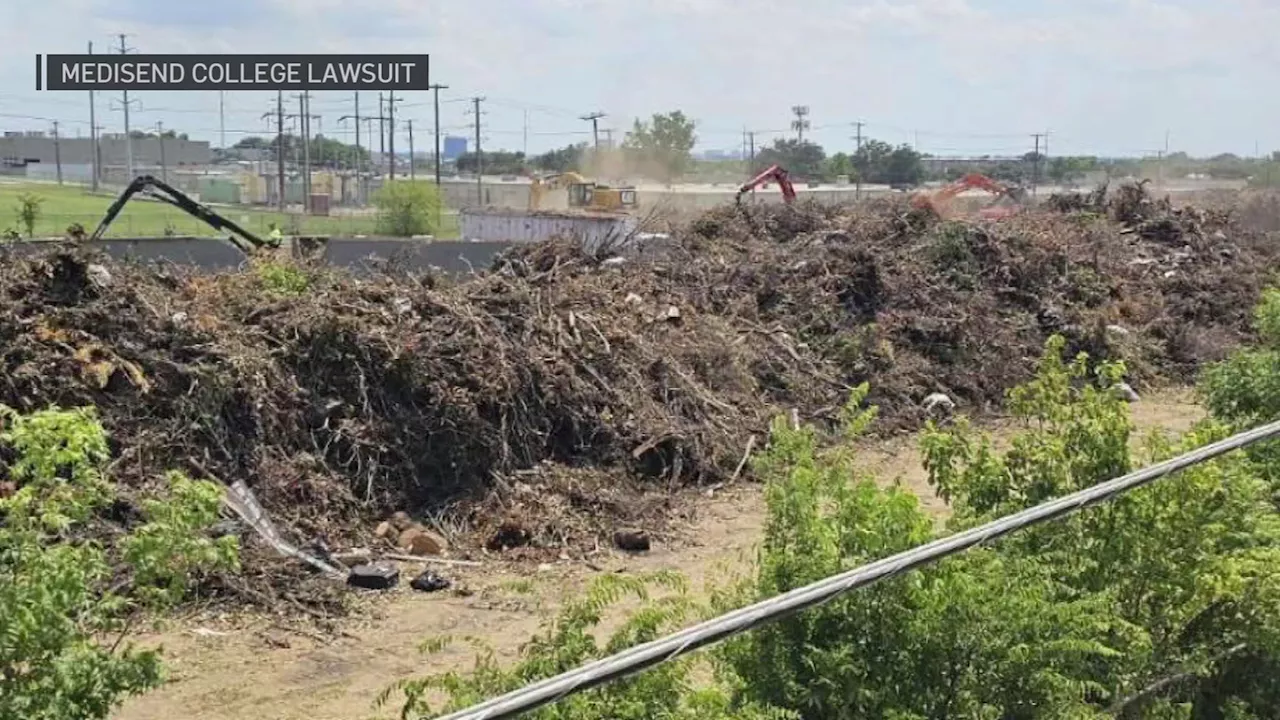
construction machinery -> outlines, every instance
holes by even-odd
[[[617,188],[592,181],[575,172],[571,171],[543,177],[533,177],[530,189],[529,209],[533,211],[540,210],[547,190],[567,189],[568,193],[568,206],[573,209],[608,212],[629,212],[637,206],[637,195],[634,188]]]
[[[742,201],[743,196],[759,187],[764,186],[771,182],[776,182],[782,194],[783,202],[789,206],[796,200],[797,195],[787,170],[776,164],[766,169],[740,187],[735,196],[735,204],[743,216],[753,234],[759,236],[761,232],[761,228]]]
[[[227,238],[239,249],[247,255],[258,249],[278,246],[279,240],[273,238],[264,240],[164,182],[150,175],[143,175],[135,178],[112,204],[89,240],[99,241],[128,201],[140,193],[174,206],[201,220],[220,231],[229,231],[234,234]]]
[[[941,217],[946,217],[952,214],[951,203],[957,196],[970,190],[983,190],[996,196],[995,204],[980,209],[978,213],[981,217],[996,219],[1008,216],[1017,212],[1026,201],[1025,191],[1016,186],[1006,185],[980,173],[970,173],[932,193],[919,193],[912,198],[912,203],[916,208],[930,210]]]
[[[772,181],[777,183],[782,194],[784,203],[791,204],[795,201],[797,195],[787,170],[775,164],[763,171],[751,180],[741,186],[735,196],[735,202],[740,206],[743,195]]]

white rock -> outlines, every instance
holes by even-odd
[[[600,264],[605,267],[616,267],[624,265],[627,261],[626,258],[620,256],[616,256],[605,259]]]
[[[1128,383],[1122,382],[1114,386],[1113,390],[1119,397],[1127,402],[1137,402],[1140,398],[1134,389]]]
[[[113,278],[107,268],[102,265],[94,263],[87,266],[87,272],[93,282],[100,286],[109,286]]]
[[[1130,336],[1130,331],[1122,326],[1112,324],[1106,327],[1107,332],[1124,337]]]
[[[943,393],[932,393],[924,399],[924,405],[926,410],[931,412],[939,408],[947,412],[953,411],[955,407],[955,403],[950,397]]]

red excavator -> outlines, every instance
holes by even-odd
[[[752,233],[758,236],[761,230],[754,218],[748,211],[746,206],[742,203],[742,199],[745,194],[771,181],[776,182],[781,190],[784,203],[788,205],[793,204],[797,197],[795,189],[790,180],[788,171],[776,164],[771,166],[740,187],[735,196],[735,203],[750,228]]]
[[[784,202],[789,205],[794,202],[797,196],[794,188],[790,180],[788,171],[776,164],[771,166],[740,187],[734,201],[740,204],[743,195],[760,186],[772,181],[777,183],[782,193]]]
[[[918,194],[911,200],[915,208],[931,210],[942,218],[951,215],[950,202],[963,192],[973,189],[984,190],[996,196],[996,203],[979,211],[980,216],[994,219],[1008,216],[1016,213],[1025,201],[1025,192],[1020,188],[1000,183],[984,175],[977,173],[969,173],[958,180],[931,194],[925,193]]]

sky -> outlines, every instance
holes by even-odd
[[[1033,148],[1035,133],[1047,133],[1049,154],[1146,155],[1165,149],[1202,155],[1280,151],[1280,94],[1273,90],[1280,66],[1280,2],[1273,0],[590,0],[43,0],[5,0],[5,22],[0,25],[0,129],[48,130],[55,118],[66,135],[89,135],[88,93],[35,91],[34,55],[109,50],[125,32],[127,45],[142,53],[429,53],[432,81],[450,86],[440,94],[442,132],[471,136],[470,97],[481,96],[482,146],[537,152],[592,138],[583,114],[606,112],[600,123],[619,139],[636,118],[679,109],[697,121],[699,150],[737,150],[750,129],[758,148],[793,133],[791,107],[808,106],[809,137],[833,152],[853,148],[856,121],[868,136],[939,155],[1020,154]],[[226,92],[221,123],[218,92],[132,92],[131,127],[175,129],[215,143],[269,132],[262,114],[274,108],[274,92]],[[337,119],[355,110],[351,92],[322,92],[312,99],[313,130],[352,142],[354,127]],[[429,92],[406,92],[397,115],[413,122],[415,148],[431,144],[432,108]],[[108,132],[124,130],[119,94],[98,94],[97,120]],[[397,149],[408,149],[408,126],[398,127]],[[377,100],[365,91],[360,112],[372,113]]]

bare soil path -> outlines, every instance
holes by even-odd
[[[723,568],[747,568],[765,516],[759,487],[744,485],[697,498],[697,517],[679,545],[657,547],[645,556],[612,556],[591,562],[569,561],[535,568],[499,567],[443,569],[467,595],[449,591],[426,595],[403,589],[369,601],[366,611],[342,622],[336,637],[292,627],[288,620],[265,617],[197,617],[172,622],[164,629],[141,638],[141,645],[162,645],[171,682],[154,693],[130,700],[115,716],[120,720],[240,720],[355,720],[394,716],[397,706],[375,711],[372,703],[377,694],[395,680],[431,672],[468,667],[474,655],[464,643],[428,660],[416,651],[422,641],[439,635],[474,636],[488,641],[503,658],[511,658],[558,602],[599,572],[675,570],[687,575],[696,590]],[[925,507],[940,514],[946,507],[928,488],[914,436],[866,444],[863,455],[866,467],[887,483],[897,479],[920,496]],[[1140,434],[1156,428],[1180,433],[1204,415],[1187,391],[1171,390],[1152,395],[1131,406]],[[1008,425],[996,422],[987,427],[997,438],[1008,435]]]

